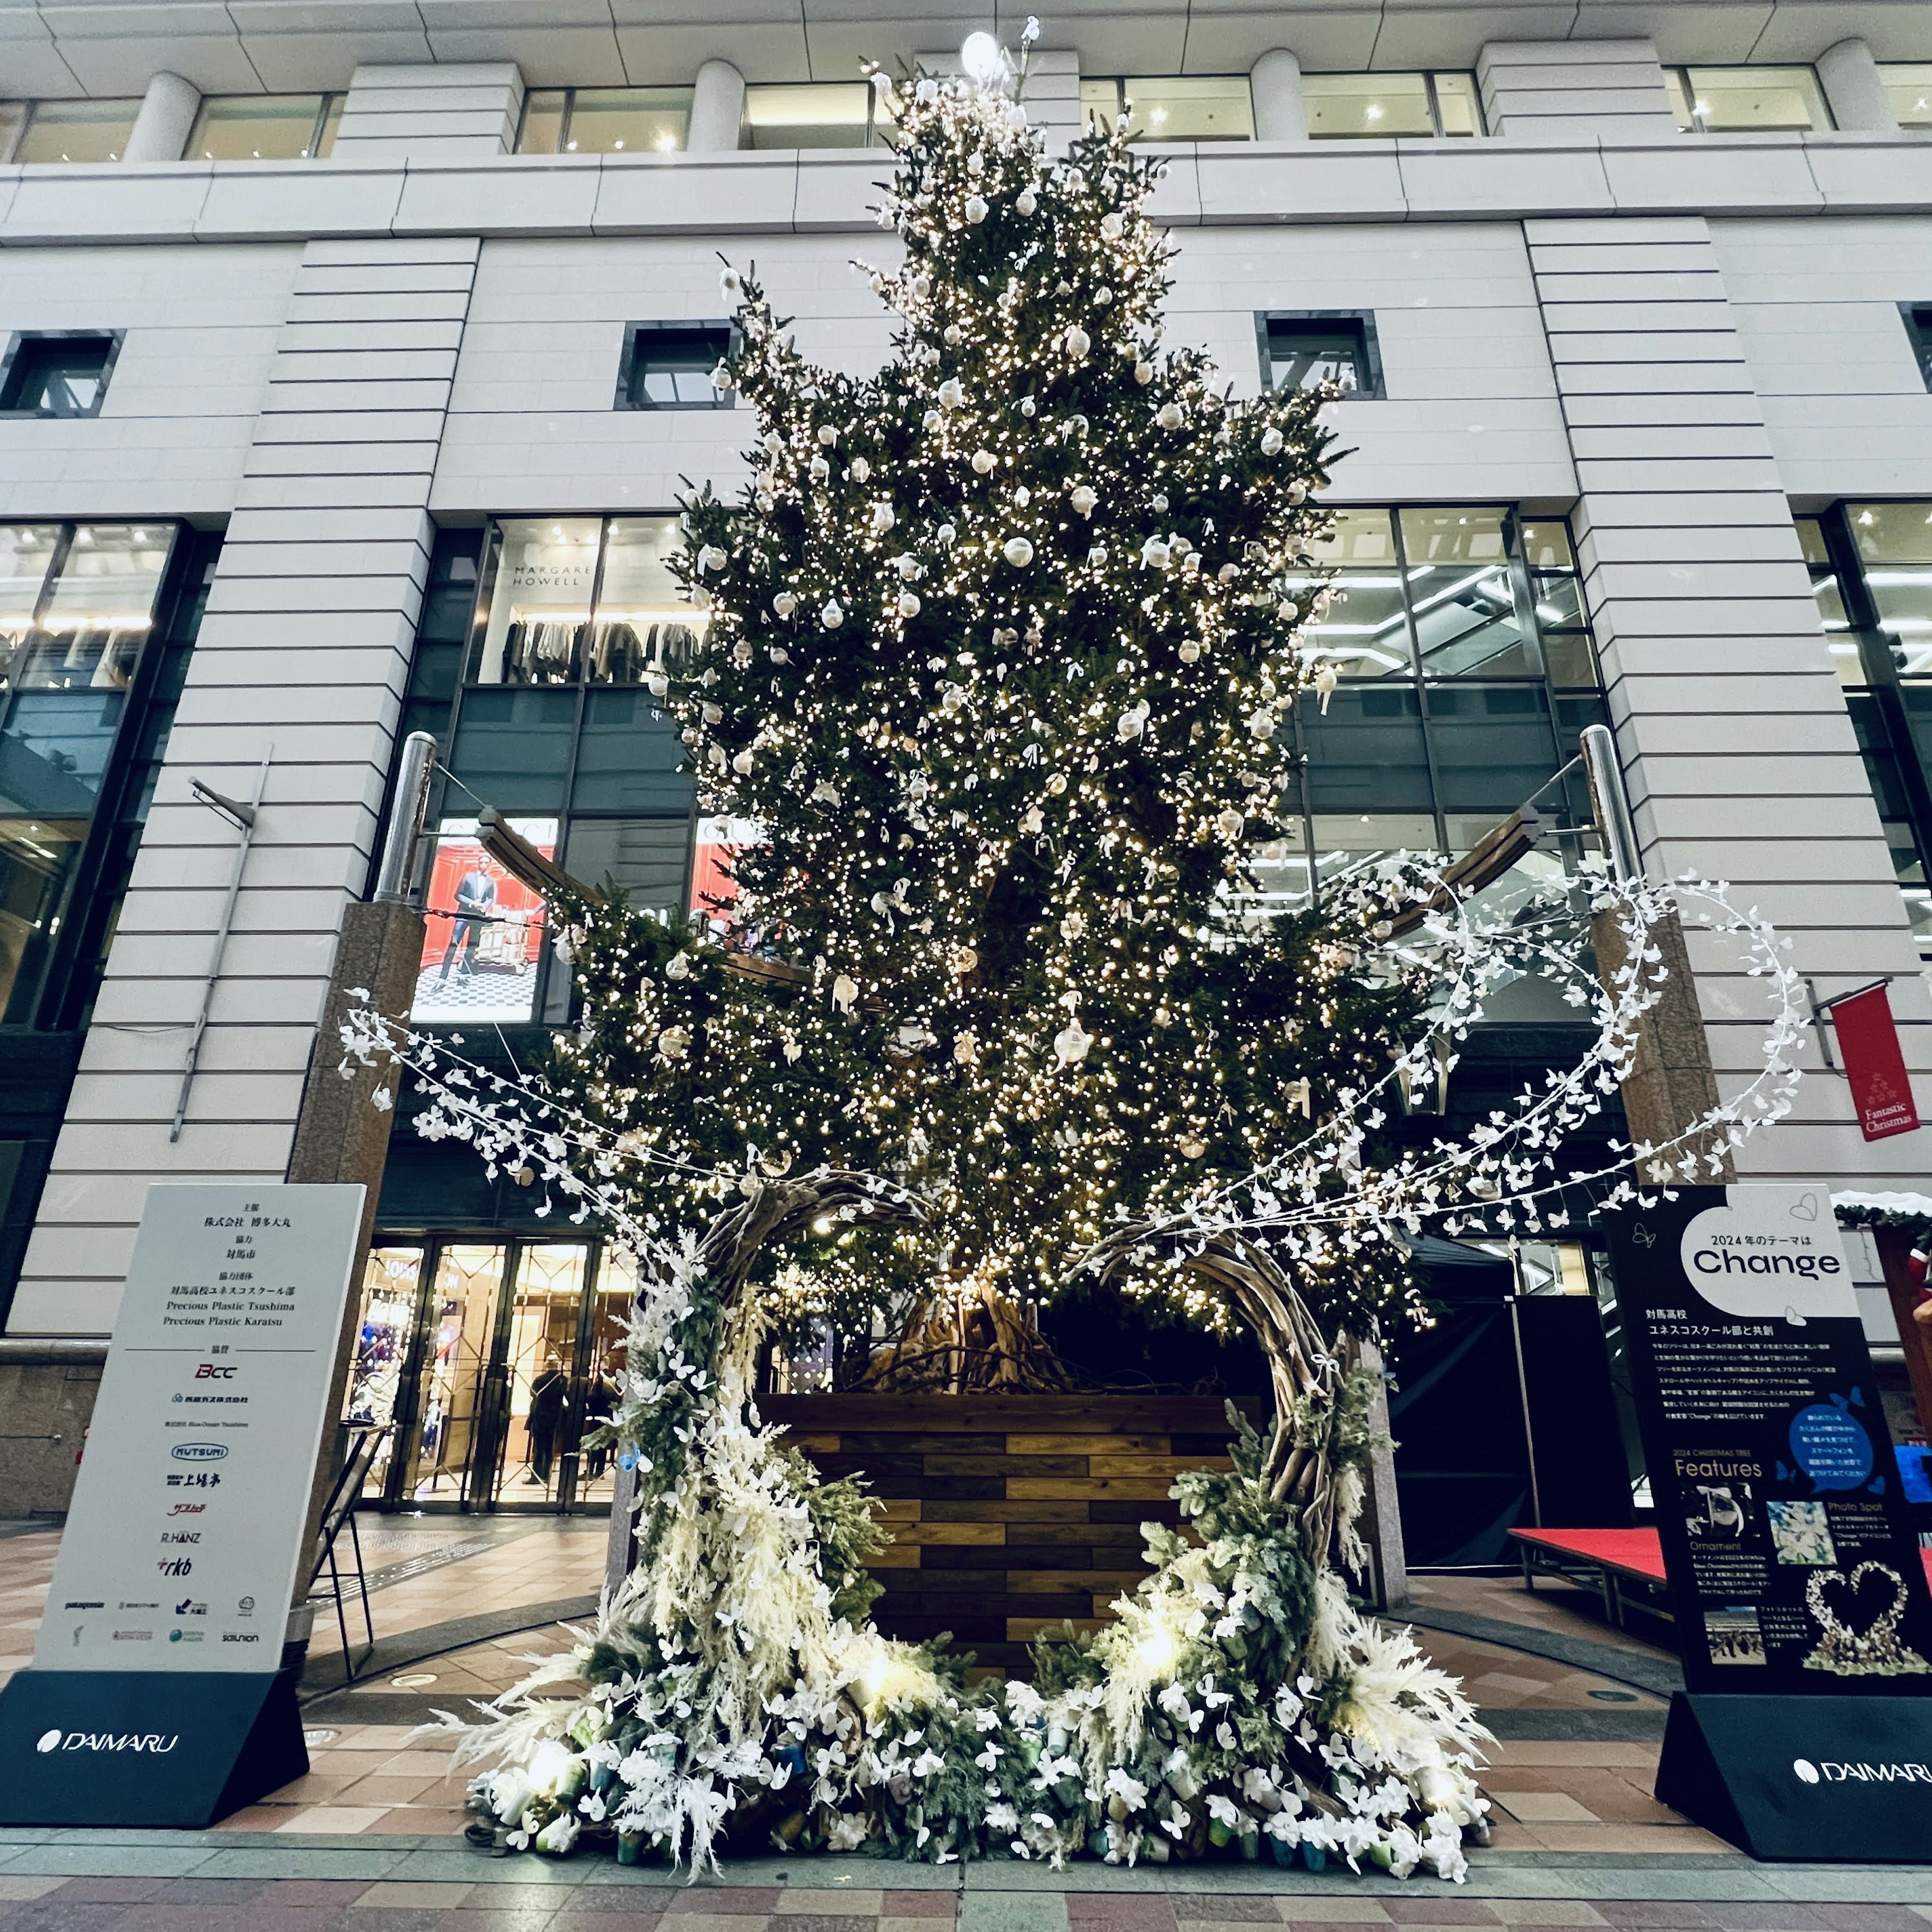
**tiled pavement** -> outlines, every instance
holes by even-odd
[[[734,1863],[732,1886],[679,1889],[676,1874],[622,1868],[596,1854],[560,1862],[488,1857],[460,1843],[464,1772],[451,1773],[451,1739],[416,1733],[432,1706],[464,1712],[565,1640],[554,1624],[516,1629],[518,1610],[589,1595],[600,1573],[605,1525],[590,1519],[365,1518],[380,1667],[353,1689],[310,1701],[310,1773],[205,1833],[0,1832],[0,1932],[614,1932],[620,1924],[651,1932],[661,1909],[679,1922],[664,1932],[1192,1932],[1226,1924],[1591,1924],[1679,1932],[1907,1932],[1932,1918],[1932,1868],[1861,1871],[1755,1866],[1651,1796],[1672,1659],[1639,1637],[1606,1630],[1588,1596],[1555,1586],[1529,1598],[1509,1578],[1419,1579],[1415,1613],[1463,1626],[1419,1633],[1436,1660],[1458,1675],[1500,1733],[1484,1775],[1495,1814],[1492,1847],[1475,1855],[1468,1887],[1236,1866],[1118,1870],[1084,1864],[1063,1875],[1002,1862],[960,1868],[890,1868],[902,1890],[878,1892],[879,1866],[863,1860]],[[54,1531],[0,1538],[0,1675],[27,1660],[58,1542]],[[1545,1655],[1466,1634],[1472,1624],[1489,1635],[1507,1627]],[[313,1688],[328,1690],[333,1658],[319,1636]]]

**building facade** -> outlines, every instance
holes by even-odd
[[[344,906],[368,893],[401,734],[435,731],[445,762],[419,1016],[487,1028],[508,1054],[566,1014],[534,903],[464,898],[478,807],[494,804],[571,868],[668,906],[688,899],[732,828],[698,824],[674,739],[640,679],[691,622],[663,566],[682,492],[737,483],[747,422],[704,378],[723,339],[717,260],[753,261],[811,356],[858,370],[885,354],[888,322],[851,260],[890,250],[870,212],[890,140],[858,62],[949,68],[973,17],[758,3],[724,18],[664,4],[97,8],[44,2],[0,17],[0,620],[10,662],[0,730],[0,1393],[14,1508],[61,1508],[148,1182],[284,1175]],[[1305,706],[1302,833],[1276,854],[1272,889],[1297,897],[1366,850],[1462,848],[1534,794],[1556,826],[1583,810],[1564,766],[1583,723],[1613,725],[1650,868],[1727,879],[1778,923],[1819,998],[1886,979],[1923,1104],[1932,1105],[1932,15],[1888,0],[1604,4],[1166,6],[1048,16],[1023,98],[1052,143],[1119,112],[1169,164],[1155,210],[1177,237],[1169,337],[1207,344],[1236,388],[1342,375],[1335,566],[1349,592],[1322,637],[1340,677],[1326,707]],[[592,1498],[603,1474],[532,1454],[530,1395],[553,1358],[581,1389],[629,1291],[615,1262],[522,1218],[512,1186],[437,1162],[397,1136],[365,1325],[367,1380],[416,1430],[381,1480],[390,1498],[483,1500],[520,1467],[547,1498]],[[1796,1116],[1740,1150],[1742,1178],[1924,1190],[1932,1164],[1918,1133],[1868,1144],[1814,1029]],[[1762,988],[1693,938],[1698,992],[1719,1084],[1735,1090],[1760,1064]],[[478,1405],[492,1374],[520,1389],[520,1462]],[[196,784],[260,809],[237,878],[238,828]],[[1506,1015],[1528,1036],[1561,1019],[1529,1001]]]

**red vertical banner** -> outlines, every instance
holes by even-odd
[[[1863,1137],[1870,1142],[1915,1130],[1920,1123],[1886,986],[1882,984],[1829,1005]]]

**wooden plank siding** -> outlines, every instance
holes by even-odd
[[[1226,1468],[1231,1430],[1222,1400],[1204,1397],[806,1395],[761,1398],[760,1413],[790,1430],[790,1438],[826,1479],[862,1475],[880,1504],[893,1540],[871,1566],[885,1588],[872,1613],[884,1634],[915,1641],[947,1632],[985,1668],[1023,1672],[1033,1638],[1071,1619],[1076,1628],[1094,1629],[1109,1616],[1112,1601],[1146,1575],[1140,1525],[1180,1520],[1168,1492],[1176,1474],[1198,1468]],[[1261,1404],[1244,1405],[1258,1420]]]

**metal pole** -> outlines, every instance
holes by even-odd
[[[1628,794],[1611,731],[1602,724],[1586,726],[1580,734],[1580,745],[1596,820],[1605,841],[1613,875],[1621,883],[1629,883],[1642,877],[1642,867]]]
[[[438,743],[434,734],[419,731],[408,734],[402,748],[392,812],[373,897],[377,903],[407,903],[410,898],[413,857],[421,835]]]
[[[171,1144],[178,1142],[204,1038],[260,806],[263,800],[274,748],[271,744],[265,751],[250,806],[238,813],[232,803],[196,783],[196,794],[238,826],[240,835],[227,895],[216,938],[214,953],[188,1048],[169,1137]]]

